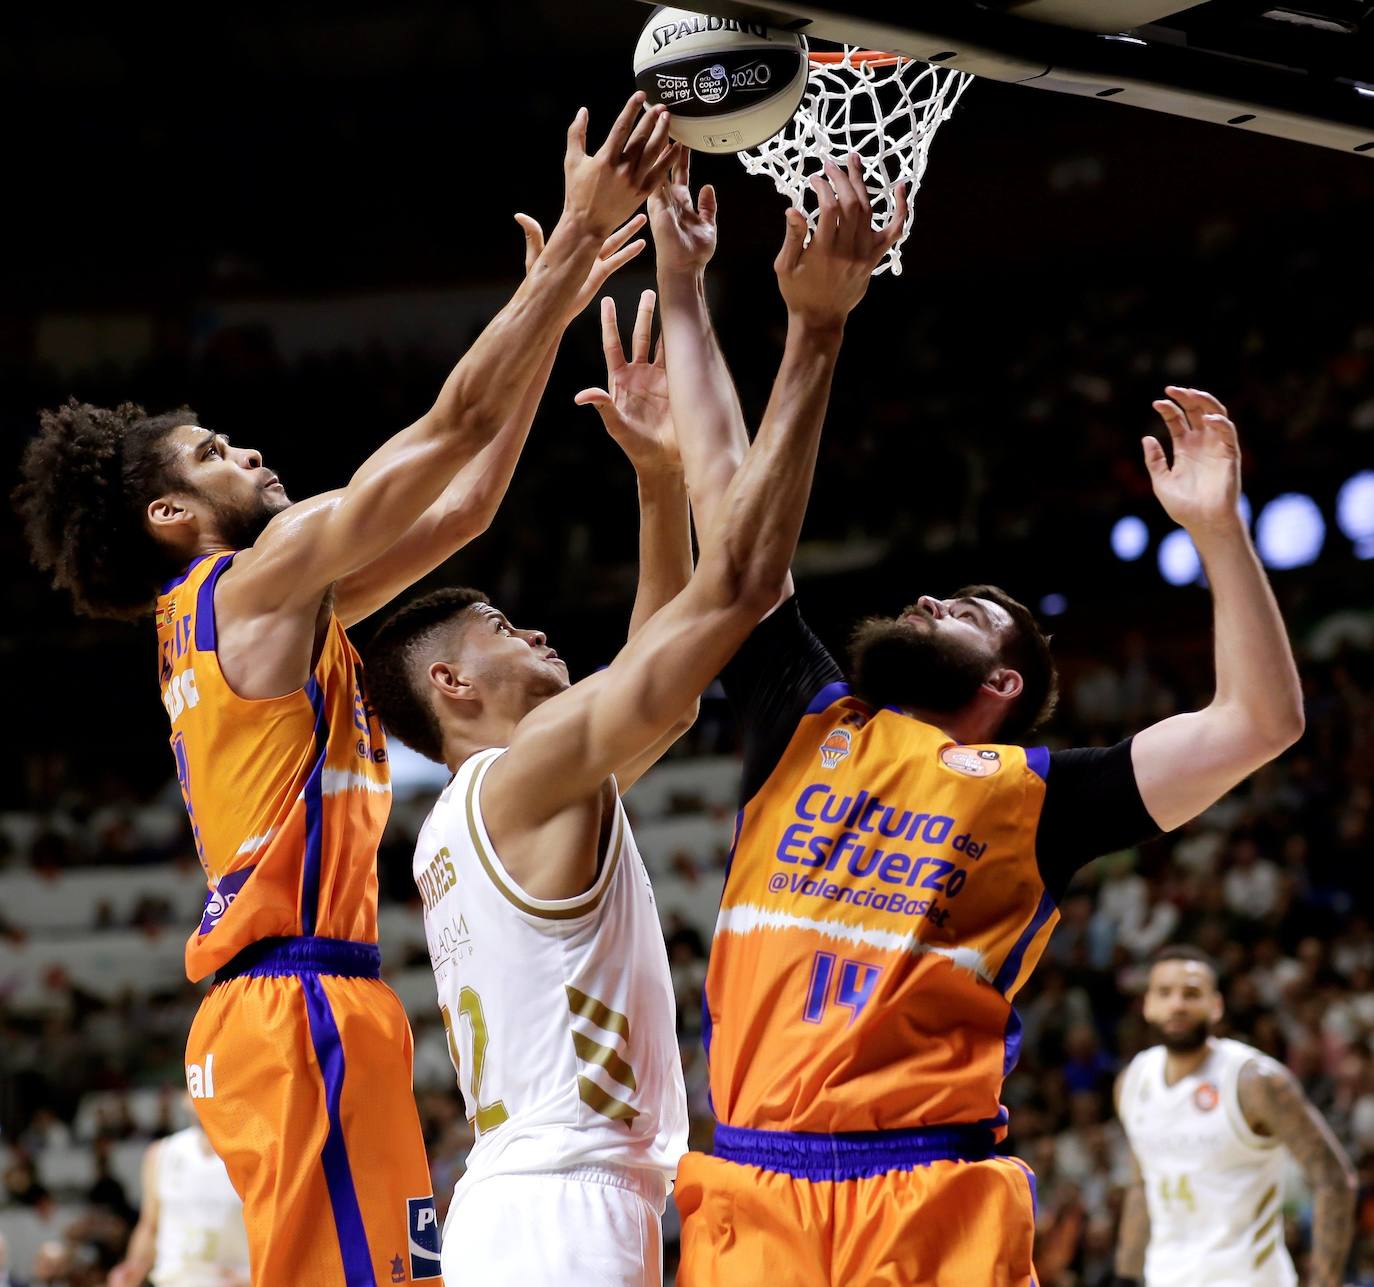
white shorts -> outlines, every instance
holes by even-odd
[[[666,1199],[666,1183],[658,1173],[589,1167],[558,1171],[500,1174],[459,1183],[443,1231],[441,1266],[446,1287],[630,1287],[661,1287],[663,1279],[661,1217]]]

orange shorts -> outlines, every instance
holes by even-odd
[[[1034,1183],[1029,1167],[1011,1158],[993,1157],[977,1161],[940,1160],[857,1179],[818,1180],[690,1152],[680,1164],[674,1193],[682,1224],[679,1287],[744,1287],[749,1284],[784,1283],[794,1287],[1033,1287]]]
[[[412,1035],[397,996],[380,980],[376,947],[325,939],[286,939],[255,944],[218,974],[192,1025],[186,1052],[188,1084],[198,1116],[243,1202],[254,1287],[382,1287],[419,1280],[440,1287],[439,1235],[428,1165],[412,1088]]]

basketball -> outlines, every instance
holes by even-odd
[[[649,102],[668,106],[672,118],[671,137],[693,149],[713,153],[729,153],[757,146],[783,129],[795,114],[808,81],[807,41],[797,34],[769,28],[760,23],[703,15],[686,9],[656,8],[640,34],[633,59],[636,86],[646,93]]]

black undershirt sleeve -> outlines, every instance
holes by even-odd
[[[743,744],[744,764],[741,801],[746,804],[760,789],[777,766],[811,701],[827,685],[845,679],[840,667],[803,620],[794,595],[757,626],[722,673],[721,681],[738,721]]]
[[[1036,852],[1041,877],[1049,893],[1058,902],[1075,873],[1094,858],[1135,846],[1159,834],[1160,829],[1143,805],[1131,758],[1131,738],[1108,748],[1085,748],[1050,752],[1044,804],[1037,829]]]

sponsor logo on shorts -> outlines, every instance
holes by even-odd
[[[206,1054],[203,1064],[191,1063],[186,1066],[188,1092],[192,1099],[213,1098],[215,1094],[214,1081],[213,1052]]]
[[[440,1232],[433,1195],[408,1199],[408,1213],[410,1277],[417,1280],[441,1277],[440,1246]]]
[[[955,746],[947,746],[940,753],[940,761],[948,768],[967,776],[980,778],[989,777],[999,772],[1002,766],[998,751]]]
[[[850,755],[851,751],[852,736],[848,730],[843,728],[836,728],[829,733],[820,746],[820,754],[823,767],[830,769],[836,768],[842,760]]]

